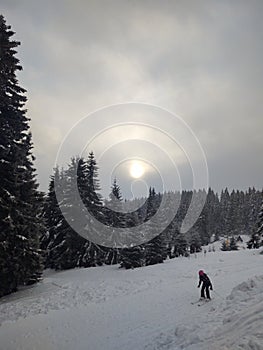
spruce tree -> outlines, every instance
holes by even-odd
[[[190,252],[191,254],[194,253],[201,252],[202,248],[201,240],[200,235],[195,229],[191,229],[189,233],[189,237],[188,240],[190,248]]]
[[[263,204],[262,204],[258,214],[257,220],[256,222],[254,231],[252,232],[250,240],[247,242],[247,246],[250,250],[252,248],[256,249],[263,245]]]
[[[38,190],[33,162],[31,134],[29,130],[29,119],[26,115],[25,104],[27,100],[25,94],[26,90],[19,86],[16,73],[22,69],[16,56],[16,48],[21,43],[10,39],[15,34],[6,23],[4,17],[0,14],[0,177],[1,181],[0,188],[0,296],[10,293],[16,290],[19,285],[30,284],[39,280],[42,271],[39,247],[39,238],[43,230],[41,215],[43,196]]]
[[[63,191],[63,171],[60,172],[58,168],[55,168],[54,173],[51,177],[48,194],[45,201],[44,210],[44,217],[46,226],[46,230],[41,239],[40,246],[44,253],[44,264],[45,268],[54,268],[54,256],[53,258],[54,248],[58,242],[59,234],[64,224],[64,220],[65,220],[58,203],[56,192],[61,191]],[[56,184],[56,191],[55,190],[55,182]]]
[[[111,188],[111,192],[109,196],[111,201],[115,204],[116,208],[117,210],[120,204],[119,202],[122,200],[122,196],[120,188],[118,184],[117,185],[117,180],[115,177],[113,184]]]
[[[188,255],[187,254],[188,243],[184,233],[179,233],[174,239],[174,253],[175,257],[184,256]]]
[[[229,235],[231,230],[231,226],[230,209],[230,197],[227,187],[225,190],[221,192],[220,203],[220,209],[221,213],[220,218],[220,230],[221,234],[225,235]]]
[[[61,182],[63,196],[60,205],[61,210],[63,214],[63,219],[58,227],[57,225],[58,230],[55,236],[54,242],[51,246],[50,255],[51,253],[54,268],[60,270],[73,268],[77,266],[80,258],[80,251],[85,243],[85,239],[78,234],[70,225],[74,220],[78,220],[80,208],[76,191],[74,185],[76,182],[78,163],[79,159],[75,158],[72,158],[69,167],[65,172],[63,182]]]
[[[159,263],[162,263],[166,257],[167,251],[166,253],[166,248],[164,242],[164,237],[161,232],[160,234],[152,239],[146,243],[145,248],[145,253],[146,265],[151,265]],[[157,194],[156,193],[154,188],[150,188],[149,191],[149,196],[147,202],[147,214],[146,219],[149,221],[156,212],[158,208],[159,204],[159,199]],[[149,230],[151,230],[151,226],[155,224],[154,223],[150,223],[152,224],[149,224]]]
[[[103,207],[102,198],[99,192],[100,188],[99,178],[97,162],[94,154],[92,150],[88,156],[88,160],[84,162],[83,167],[82,184],[79,188],[80,194],[87,209],[90,215],[86,229],[87,229],[89,233],[88,236],[91,237],[92,242],[86,242],[85,245],[89,247],[88,249],[90,257],[90,262],[94,257],[94,266],[103,264],[105,259],[106,252],[103,247],[98,244],[94,243],[101,234],[101,232],[95,231],[93,224],[92,226],[93,217],[98,221],[105,224],[105,212]],[[86,253],[84,249],[84,254],[86,257]]]
[[[221,233],[221,226],[220,228],[221,222],[220,218],[221,214],[220,205],[220,201],[217,193],[214,193],[214,192],[210,187],[207,194],[207,199],[205,205],[205,211],[207,223],[206,225],[207,227],[207,231],[209,235],[210,241],[211,243],[211,238],[214,242],[215,241],[219,240],[219,237]]]
[[[106,224],[111,227],[112,231],[112,247],[105,250],[107,251],[106,256],[105,263],[110,265],[118,263],[119,259],[119,251],[116,247],[118,243],[115,236],[115,230],[121,227],[125,227],[126,222],[125,218],[125,214],[120,212],[122,205],[122,196],[120,188],[117,182],[116,178],[115,178],[109,195],[109,199],[106,203],[107,210],[105,209]]]
[[[261,241],[260,244],[263,245],[263,204],[262,204],[258,215],[257,226],[257,233],[259,236]]]
[[[137,244],[132,242],[133,241],[133,237],[129,237],[129,241],[132,241],[129,245],[125,246],[119,251],[120,253],[120,266],[125,268],[128,269],[132,268],[141,267],[145,265],[145,246],[144,244],[138,245]],[[127,221],[127,226],[129,227],[133,227],[139,224],[140,222],[139,215],[139,211],[135,211],[129,217]],[[138,237],[136,235],[134,238],[134,242],[137,242]],[[127,234],[133,234],[131,233],[127,232],[129,233]]]
[[[145,262],[144,256],[143,251],[144,253],[144,247],[139,245],[133,247],[123,248],[121,251],[121,261],[120,266],[125,268],[128,269],[140,267],[144,266]]]
[[[257,228],[257,223],[258,213],[259,213],[262,202],[262,192],[260,191],[256,191],[255,188],[249,188],[246,194],[246,224],[245,228],[246,234],[247,234],[251,235],[256,233],[255,232]]]
[[[100,187],[98,175],[98,168],[96,160],[93,152],[91,151],[88,156],[87,163],[87,169],[86,174],[87,178],[86,185],[86,200],[85,204],[86,204],[90,213],[100,220],[104,219],[103,218],[102,205],[102,199],[100,194],[99,193]]]

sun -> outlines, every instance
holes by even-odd
[[[145,169],[142,163],[137,161],[134,161],[131,166],[130,169],[130,175],[134,178],[138,178],[142,177],[145,171]]]

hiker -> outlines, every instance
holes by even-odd
[[[200,270],[199,273],[199,280],[198,289],[201,285],[202,282],[203,284],[202,283],[201,294],[201,299],[204,299],[205,297],[205,293],[207,299],[211,299],[210,297],[210,293],[209,289],[212,290],[213,290],[211,281],[210,280],[206,273],[205,274],[203,270]]]

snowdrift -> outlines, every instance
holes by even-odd
[[[235,287],[226,299],[225,305],[218,313],[216,317],[222,318],[222,325],[211,335],[200,344],[199,341],[198,335],[195,335],[196,330],[191,330],[190,340],[193,339],[194,346],[189,347],[189,349],[238,350],[263,350],[263,276],[259,276],[242,283]],[[186,340],[185,345],[188,344]]]

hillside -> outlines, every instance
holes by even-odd
[[[84,269],[76,269],[62,272],[46,271],[42,283],[22,290],[0,300],[0,329],[1,349],[10,350],[55,349],[74,350],[122,350],[185,349],[189,350],[208,349],[263,349],[263,294],[262,257],[257,250],[242,249],[231,252],[221,252],[217,244],[215,252],[200,253],[195,257],[167,260],[163,264],[131,270],[123,270],[115,266],[107,266]],[[211,278],[214,286],[211,302],[205,302],[200,306],[190,304],[198,300],[200,291],[197,287],[198,280],[197,271],[203,268]]]

